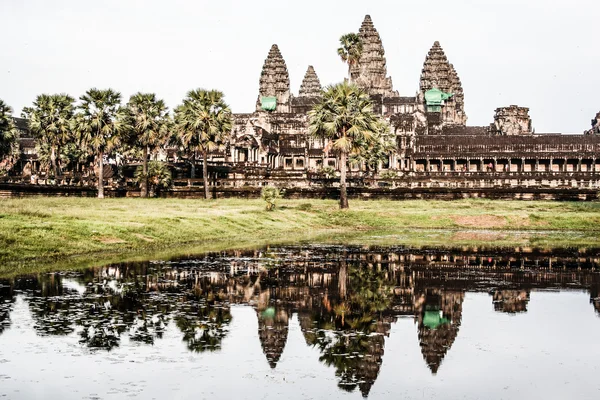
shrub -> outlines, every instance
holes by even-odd
[[[336,175],[336,171],[333,167],[327,166],[322,168],[318,171],[318,172],[328,179],[334,178]]]
[[[271,211],[275,208],[276,204],[275,205],[276,200],[282,198],[282,193],[277,187],[271,186],[264,186],[261,191],[261,197],[266,203],[266,210]]]
[[[391,171],[387,170],[389,171],[385,171],[380,174],[380,178],[385,180],[389,180],[394,179],[397,177],[397,173],[395,171]]]
[[[158,194],[160,190],[165,190],[171,187],[172,183],[171,173],[165,163],[157,161],[150,161],[148,164],[148,172],[147,176],[148,182],[148,192],[150,197],[153,197]],[[142,166],[138,166],[134,174],[134,180],[136,184],[140,185],[145,177],[144,176]]]

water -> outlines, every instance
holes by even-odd
[[[600,398],[600,345],[597,338],[600,331],[600,258],[597,251],[459,250],[312,246],[275,248],[204,255],[193,259],[117,265],[74,273],[54,273],[0,281],[0,398],[23,399],[166,399],[268,399],[407,398],[526,399]]]

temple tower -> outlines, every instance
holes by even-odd
[[[420,101],[426,105],[428,113],[440,113],[439,118],[443,124],[466,125],[467,117],[464,110],[464,94],[461,82],[453,65],[450,64],[439,42],[436,41],[428,53],[424,63],[420,80]]]
[[[321,94],[321,85],[318,77],[312,65],[310,65],[307,70],[299,90],[299,97],[319,97]]]
[[[379,34],[375,28],[370,16],[366,15],[358,34],[362,42],[363,47],[362,54],[358,63],[351,68],[350,73],[352,81],[372,95],[382,95],[388,97],[397,97],[398,93],[394,92],[391,78],[387,76],[385,53]]]
[[[591,124],[592,128],[591,129],[584,132],[585,134],[590,135],[596,135],[600,134],[600,112],[598,112],[595,117],[591,120]]]
[[[256,107],[257,111],[270,111],[286,113],[290,112],[290,87],[289,76],[286,64],[277,45],[273,44],[265,61],[263,67],[260,80],[259,94]]]
[[[494,122],[490,126],[490,132],[495,135],[525,135],[532,134],[532,122],[529,113],[529,108],[516,106],[515,104],[508,107],[500,107],[495,110]]]

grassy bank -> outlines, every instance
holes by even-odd
[[[284,200],[274,212],[264,212],[264,203],[259,200],[232,199],[211,201],[166,199],[123,199],[31,198],[0,200],[0,276],[50,269],[74,268],[133,259],[163,258],[235,247],[259,246],[269,243],[292,243],[312,241],[363,244],[404,244],[414,246],[483,246],[600,247],[600,203],[575,203],[467,200],[447,202],[439,201],[353,201],[350,210],[339,211],[335,201],[307,200]]]

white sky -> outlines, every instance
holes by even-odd
[[[308,64],[313,64],[323,84],[339,82],[347,75],[347,68],[337,56],[338,39],[343,34],[357,31],[366,13],[371,15],[385,47],[389,74],[401,95],[410,96],[416,92],[424,59],[434,40],[439,40],[463,83],[469,125],[487,125],[492,121],[494,108],[513,104],[529,107],[536,132],[582,132],[600,108],[600,47],[600,0],[428,0],[349,0],[341,1],[229,0],[199,1],[171,0],[0,0],[0,32],[3,42],[0,58],[0,98],[12,106],[16,115],[40,93],[66,92],[77,98],[91,87],[112,88],[121,92],[125,100],[136,91],[154,91],[173,109],[190,89],[201,87],[222,90],[235,113],[254,111],[262,65],[272,43],[278,43],[289,70],[292,92],[297,93]]]

